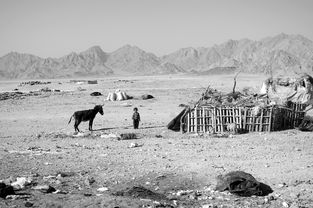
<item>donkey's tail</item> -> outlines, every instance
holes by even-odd
[[[70,124],[71,120],[74,115],[73,114],[70,118],[70,119],[68,123],[69,124]]]

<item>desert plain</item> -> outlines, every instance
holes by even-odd
[[[80,84],[70,83],[70,79],[46,80],[52,83],[47,85],[19,86],[24,80],[0,81],[0,92],[12,91],[16,88],[22,92],[35,91],[45,87],[61,90],[61,92],[46,92],[36,96],[28,96],[21,99],[0,100],[0,180],[14,180],[18,177],[29,177],[33,182],[18,192],[21,197],[5,199],[0,199],[0,207],[121,207],[274,207],[296,207],[308,208],[313,207],[313,137],[311,132],[302,132],[296,129],[274,132],[262,132],[234,135],[226,137],[215,137],[205,134],[184,134],[166,129],[166,125],[183,109],[179,104],[190,104],[197,101],[208,85],[224,92],[231,92],[233,85],[233,75],[206,76],[162,75],[158,76],[106,77],[92,77],[88,80],[97,80],[98,84]],[[271,187],[273,192],[266,196],[239,197],[228,193],[214,191],[216,176],[235,170],[241,170],[252,174],[255,178]],[[103,105],[104,115],[98,114],[94,121],[94,130],[89,134],[87,121],[79,126],[86,136],[74,137],[73,121],[67,124],[74,111],[94,108],[97,104]],[[257,92],[266,76],[240,74],[237,80],[237,91],[249,86]],[[136,97],[146,94],[154,95],[154,99],[146,100],[133,99],[122,101],[106,101],[107,94],[117,89],[123,90],[129,95]],[[138,130],[133,130],[131,117],[134,107],[138,107],[142,119]],[[139,139],[131,140],[119,140],[114,137],[106,137],[101,135],[118,135],[122,133],[135,133]],[[36,185],[49,185],[59,191],[51,193],[45,193],[31,188]],[[146,191],[135,193],[126,192],[133,187],[144,187]],[[94,91],[102,92],[103,96],[89,96]],[[136,143],[138,147],[132,147],[131,143]]]

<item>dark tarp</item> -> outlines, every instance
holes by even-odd
[[[182,110],[173,120],[172,120],[168,123],[167,128],[172,130],[175,131],[180,131],[181,119],[182,117],[185,113],[187,109]]]
[[[299,130],[304,131],[313,131],[313,119],[307,118],[305,118],[301,123],[298,128]]]

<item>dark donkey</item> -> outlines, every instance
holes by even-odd
[[[92,129],[93,121],[95,117],[98,112],[102,115],[103,115],[103,110],[102,105],[96,105],[93,109],[78,111],[74,112],[74,113],[71,117],[68,123],[68,125],[71,121],[72,117],[74,117],[75,121],[74,127],[75,131],[81,132],[79,131],[78,126],[83,120],[84,122],[89,121],[89,130],[92,131]]]

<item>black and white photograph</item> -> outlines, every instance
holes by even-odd
[[[0,208],[193,208],[313,208],[313,0],[0,0]]]

